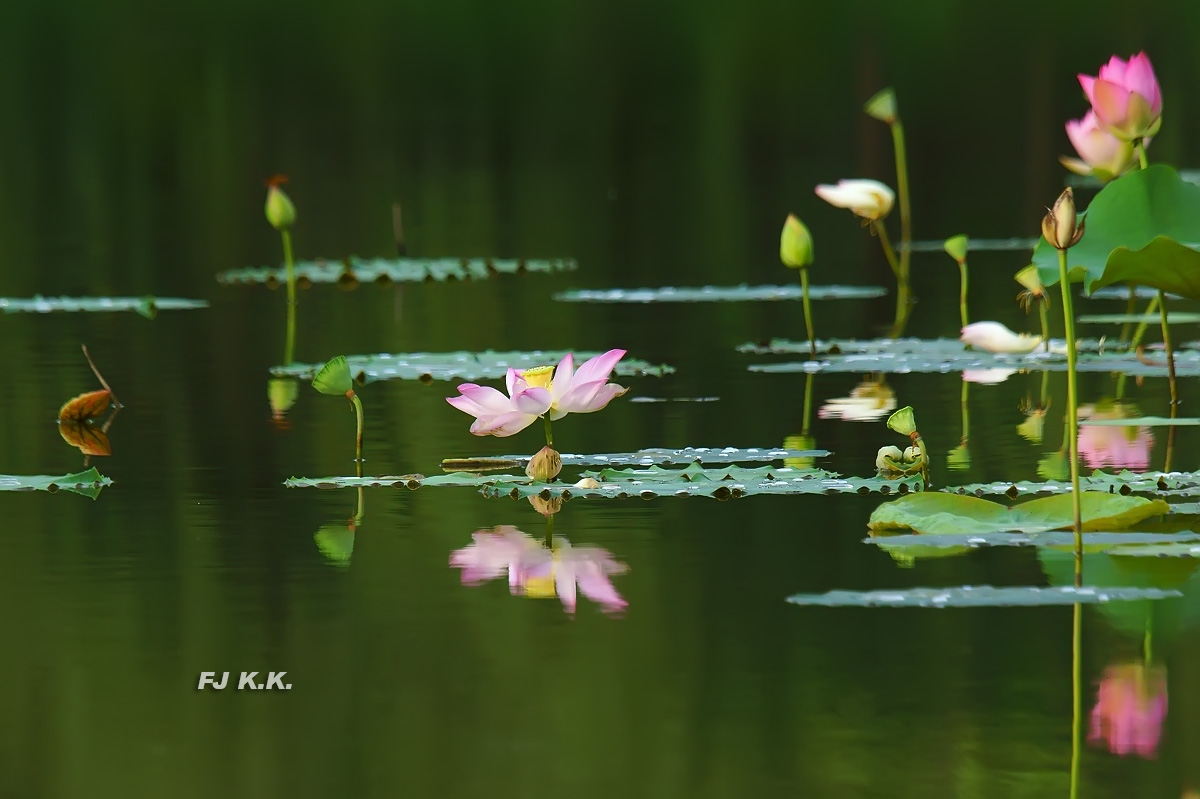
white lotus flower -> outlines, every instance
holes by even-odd
[[[967,382],[988,385],[998,384],[1003,382],[1018,371],[1016,369],[996,367],[996,368],[965,370],[962,373],[962,379]]]
[[[820,184],[815,189],[816,194],[835,207],[847,208],[857,215],[873,221],[886,217],[894,204],[895,196],[891,188],[878,181],[867,179],[840,180],[836,185]]]
[[[1042,337],[1028,334],[1017,334],[999,322],[986,321],[969,324],[961,329],[961,341],[974,347],[994,353],[1030,353],[1043,343]]]

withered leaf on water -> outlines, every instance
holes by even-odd
[[[68,401],[61,407],[58,417],[60,423],[67,422],[83,422],[95,419],[104,413],[112,403],[112,396],[110,391],[102,389],[79,395]]]
[[[111,456],[112,452],[110,441],[104,429],[86,420],[66,420],[60,419],[59,424],[60,435],[66,443],[77,448],[86,456]]]

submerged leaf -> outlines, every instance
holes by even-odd
[[[915,588],[904,590],[854,591],[832,591],[825,594],[797,594],[786,598],[789,603],[800,605],[867,607],[965,607],[1040,606],[1086,604],[1099,604],[1111,602],[1169,598],[1182,596],[1180,591],[1123,587],[1102,588],[1092,587],[995,587],[982,585],[951,588]]]
[[[581,290],[567,291],[555,295],[554,300],[569,302],[619,303],[649,303],[767,301],[782,300],[801,300],[804,295],[799,285],[773,285],[751,286],[743,284],[735,286],[670,287],[625,289]],[[809,300],[850,299],[867,299],[884,296],[887,292],[885,288],[872,286],[814,286],[809,286]]]
[[[881,505],[870,516],[868,527],[879,532],[892,530],[937,533],[1038,532],[1070,528],[1073,524],[1073,507],[1071,495],[1061,495],[1035,499],[1012,508],[981,498],[950,493],[928,492],[907,496]],[[1167,513],[1169,509],[1166,501],[1083,490],[1080,495],[1082,522],[1084,531],[1120,530],[1150,517]]]
[[[37,295],[31,298],[0,298],[0,310],[7,313],[100,312],[133,311],[151,319],[160,310],[181,310],[200,309],[210,307],[208,301],[177,298],[135,297],[44,297]]]

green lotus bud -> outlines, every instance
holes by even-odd
[[[532,479],[539,482],[550,482],[561,472],[563,463],[560,454],[549,446],[545,446],[536,454],[531,459],[525,470],[527,475]]]
[[[789,215],[786,220],[781,234],[780,249],[781,260],[785,266],[792,268],[805,268],[813,262],[813,241],[810,231],[795,215]]]
[[[944,244],[944,248],[948,255],[961,265],[965,262],[969,246],[969,237],[963,233],[947,239]]]
[[[291,200],[279,187],[276,178],[269,185],[265,208],[265,215],[270,224],[276,229],[281,231],[289,229],[295,221],[296,215],[296,210]]]
[[[893,124],[897,118],[897,105],[894,90],[890,87],[882,90],[870,98],[864,105],[864,111],[872,117],[889,124]]]
[[[899,448],[893,445],[889,445],[880,448],[877,453],[876,462],[876,469],[880,472],[894,472],[895,470],[892,465],[887,462],[890,460],[896,464],[904,460],[903,454]]]
[[[887,422],[888,428],[904,436],[910,436],[916,432],[915,415],[912,406],[906,406],[892,413]]]
[[[1084,233],[1084,225],[1077,222],[1077,214],[1072,189],[1067,187],[1055,203],[1053,209],[1049,209],[1042,223],[1042,234],[1050,245],[1060,250],[1066,250],[1078,243]]]

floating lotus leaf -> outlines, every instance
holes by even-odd
[[[360,384],[391,379],[418,380],[424,382],[435,380],[498,380],[504,378],[509,367],[520,369],[557,364],[568,351],[489,351],[475,353],[462,351],[446,353],[406,353],[345,356],[351,373]],[[656,365],[635,359],[623,358],[614,369],[615,374],[626,377],[661,376],[673,373],[675,368],[667,365]],[[326,364],[293,363],[289,365],[271,367],[270,374],[277,377],[289,376],[307,380],[313,378]],[[595,352],[573,352],[577,364],[601,353]]]
[[[61,490],[79,494],[93,499],[97,498],[102,488],[113,484],[110,478],[102,476],[95,467],[83,472],[58,476],[33,475],[29,476],[7,475],[0,475],[0,491],[18,491],[41,490],[53,493]]]
[[[787,601],[792,604],[840,607],[966,607],[1039,606],[1092,604],[1149,599],[1162,599],[1183,596],[1179,591],[1148,588],[1115,587],[1109,588],[1083,587],[996,587],[981,585],[950,588],[915,588],[903,590],[853,591],[839,590],[821,594],[798,594],[788,597]]]
[[[1161,315],[1157,313],[1153,314],[1146,314],[1136,313],[1132,314],[1114,313],[1112,314],[1098,314],[1077,316],[1076,323],[1116,324],[1131,323],[1146,323],[1150,325],[1161,325]],[[1168,312],[1168,324],[1175,325],[1200,323],[1200,313],[1186,312]]]
[[[1137,473],[1126,470],[1116,474],[1110,474],[1097,470],[1090,475],[1080,477],[1080,488],[1090,492],[1102,491],[1126,495],[1134,493],[1153,493],[1167,495],[1192,496],[1200,494],[1200,472],[1157,472]],[[1014,498],[1025,495],[1067,493],[1071,491],[1071,482],[1064,480],[1050,480],[1042,482],[1032,481],[980,483],[942,488],[942,492],[952,492],[958,494],[989,495],[1004,495]]]
[[[771,285],[751,286],[743,284],[735,286],[670,287],[625,289],[577,290],[558,293],[554,296],[555,300],[569,302],[620,303],[727,302],[751,301],[802,300],[802,291],[799,285]],[[884,296],[888,290],[875,286],[809,286],[809,300],[866,299]]]
[[[1200,544],[1196,544],[1180,542],[1147,542],[1147,545],[1137,546],[1120,546],[1113,549],[1107,550],[1107,554],[1116,557],[1158,558],[1174,558],[1195,559],[1200,558]]]
[[[720,401],[720,397],[659,397],[637,396],[628,398],[627,402],[636,403],[660,403],[683,402],[715,402]]]
[[[418,487],[476,487],[486,496],[521,498],[530,496],[576,498],[617,498],[669,496],[704,496],[723,500],[752,495],[774,494],[779,495],[849,493],[904,493],[923,490],[920,477],[901,480],[874,478],[840,477],[828,472],[769,467],[751,468],[732,466],[719,469],[704,469],[694,463],[684,469],[606,469],[582,474],[597,481],[597,487],[581,488],[567,482],[544,483],[533,481],[525,475],[455,472],[427,477],[419,474],[373,477],[288,478],[284,485],[293,488],[311,487],[329,489],[363,486]]]
[[[300,261],[295,264],[295,275],[298,285],[336,283],[349,287],[368,282],[376,283],[472,280],[483,280],[498,274],[573,272],[578,267],[574,259],[427,258],[366,259],[353,256],[340,261]],[[286,285],[287,273],[284,267],[253,267],[225,271],[217,275],[217,280],[224,285],[247,284],[264,284],[271,288]]]
[[[1109,288],[1099,289],[1090,295],[1085,295],[1085,299],[1100,300],[1128,300],[1130,286],[1114,286]],[[1158,297],[1158,290],[1147,286],[1137,286],[1135,290],[1135,298],[1145,300],[1149,300]],[[1180,300],[1184,298],[1176,294],[1166,293],[1168,299]]]
[[[1131,426],[1135,427],[1144,426],[1193,426],[1200,425],[1200,418],[1171,418],[1155,416],[1148,416],[1144,417],[1134,417],[1119,419],[1084,419],[1079,421],[1080,426],[1105,426],[1124,427]]]
[[[33,298],[0,298],[0,311],[8,313],[94,312],[132,311],[151,319],[161,310],[190,310],[210,307],[208,301],[165,297],[44,297],[36,294]]]
[[[818,354],[837,355],[902,355],[911,354],[955,356],[979,354],[966,349],[966,345],[958,339],[944,338],[930,339],[900,338],[896,339],[841,339],[819,340],[815,344]],[[736,347],[737,352],[760,355],[777,354],[783,355],[809,354],[809,344],[807,340],[802,341],[776,338],[766,342],[741,344]],[[1060,357],[1065,362],[1065,342],[1053,339],[1049,355],[1041,349],[1033,353],[1037,360],[1053,360]],[[1079,339],[1077,343],[1079,352],[1098,352],[1100,347],[1100,339]],[[1117,342],[1105,341],[1105,351],[1115,351],[1119,346]],[[1195,348],[1200,349],[1200,341]]]
[[[876,531],[911,531],[919,533],[941,533],[978,534],[994,532],[1040,532],[1070,528],[1073,524],[1073,503],[1069,494],[1036,499],[1011,507],[977,497],[937,492],[922,492],[882,504],[872,513],[868,523],[869,529]],[[1167,513],[1169,509],[1166,501],[1083,490],[1079,496],[1084,531],[1120,530],[1150,517]]]
[[[780,460],[790,458],[812,458],[829,456],[829,451],[816,449],[808,450],[781,448],[696,448],[689,447],[681,449],[648,448],[629,453],[585,454],[559,453],[564,465],[604,466],[674,464],[700,463],[705,464],[725,464],[741,462],[759,462]],[[531,459],[531,455],[506,455],[443,460],[443,468],[459,471],[473,471],[490,468],[524,468]]]
[[[863,539],[864,543],[875,545],[885,548],[973,549],[987,547],[1069,547],[1075,545],[1074,532],[1011,533],[1007,532],[989,533],[951,533],[887,535]],[[1200,554],[1200,545],[1191,545],[1186,542],[1200,542],[1200,534],[1193,533],[1089,532],[1082,535],[1084,546],[1121,545],[1119,550],[1107,550],[1115,554],[1125,552],[1125,545],[1168,545],[1195,548]],[[1150,546],[1132,546],[1128,549],[1155,549]]]
[[[1034,248],[1039,239],[1024,237],[1015,237],[1000,239],[981,239],[971,238],[969,243],[971,252],[992,251],[1028,251]],[[913,252],[943,252],[946,243],[944,240],[918,240],[910,243],[907,249]],[[902,245],[899,249],[904,249]]]
[[[1067,251],[1071,281],[1082,281],[1086,293],[1117,283],[1141,284],[1200,301],[1200,252],[1193,248],[1200,239],[1200,187],[1182,179],[1176,170],[1166,165],[1156,164],[1145,169],[1137,170],[1108,183],[1087,206],[1086,233],[1077,245]],[[1048,286],[1059,282],[1058,252],[1043,239],[1037,243],[1033,258],[1043,283]]]

